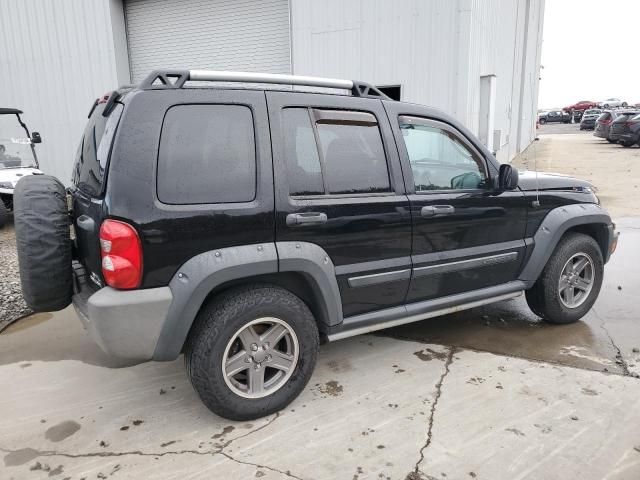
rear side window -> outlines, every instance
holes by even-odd
[[[353,194],[380,193],[391,191],[388,168],[380,131],[375,116],[369,113],[298,108],[288,108],[283,111],[284,144],[290,195]]]
[[[113,140],[124,106],[118,102],[108,117],[102,116],[105,104],[99,104],[94,110],[86,125],[84,133],[76,155],[76,160],[72,174],[72,182],[79,189],[91,196],[99,196],[102,192],[103,183]]]
[[[158,157],[157,190],[159,201],[169,204],[199,204],[249,202],[255,198],[256,190],[256,160],[253,115],[249,107],[237,105],[180,105],[172,107],[167,111],[162,129]]]

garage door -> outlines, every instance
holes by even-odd
[[[163,68],[192,68],[279,73],[290,73],[290,45],[288,0],[124,0],[132,82],[137,82],[146,77],[151,70]]]

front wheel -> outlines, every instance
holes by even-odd
[[[628,148],[632,146],[634,143],[635,142],[625,141],[624,142],[620,142],[620,144],[624,147]]]
[[[547,123],[547,120],[543,118],[542,117],[539,121],[540,124],[543,125]]]
[[[595,240],[588,235],[577,233],[569,233],[562,238],[534,286],[526,292],[526,300],[531,310],[546,321],[555,324],[565,324],[572,323],[580,319],[590,310],[597,298],[602,284],[604,264],[601,250]]]
[[[607,141],[612,144],[618,143],[617,142],[617,140],[615,140],[607,138]]]
[[[622,102],[622,107],[627,107],[628,105],[628,103],[626,102]]]
[[[252,420],[278,411],[284,408],[300,394],[310,378],[316,362],[319,345],[319,336],[315,319],[306,304],[294,294],[279,287],[267,285],[254,285],[227,291],[203,306],[186,342],[185,361],[190,381],[203,402],[214,413],[231,420]]]

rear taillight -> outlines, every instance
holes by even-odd
[[[107,219],[102,224],[100,230],[100,246],[102,261],[102,272],[106,283],[113,288],[122,289],[133,289],[139,287],[141,282],[143,265],[142,260],[142,248],[139,236],[134,228],[126,223],[117,220]]]

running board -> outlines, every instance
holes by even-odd
[[[524,289],[524,282],[516,281],[502,285],[436,299],[354,316],[345,318],[342,324],[332,328],[332,332],[328,333],[327,338],[329,342],[418,321],[461,311],[492,303],[515,298],[521,295]]]

